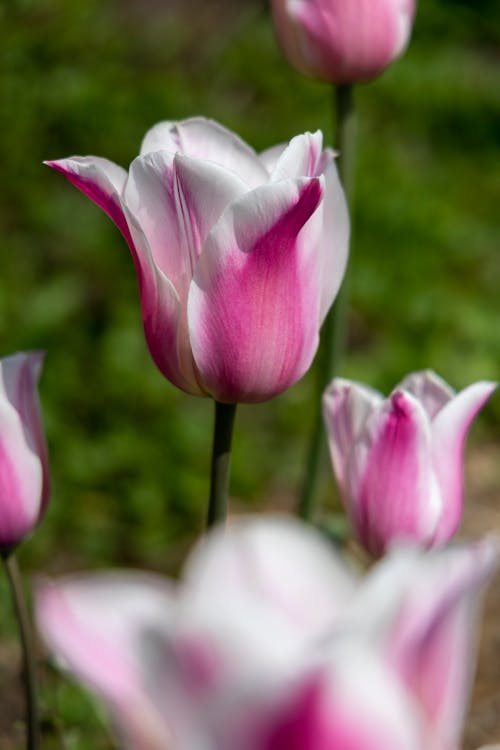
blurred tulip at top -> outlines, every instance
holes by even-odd
[[[74,576],[41,585],[37,598],[38,625],[46,643],[63,664],[105,701],[124,747],[134,750],[236,750],[338,750],[447,750],[458,747],[473,673],[476,618],[481,591],[498,566],[499,547],[495,539],[429,553],[406,549],[394,552],[363,579],[358,579],[317,532],[290,519],[266,517],[236,520],[226,531],[218,530],[198,545],[187,561],[180,586],[152,575],[124,571]]]
[[[176,123],[159,123],[144,136],[140,156],[133,161],[129,172],[101,157],[76,157],[48,162],[94,201],[112,218],[129,244],[137,270],[145,335],[152,356],[162,374],[181,389],[194,395],[210,395],[222,402],[255,402],[267,399],[292,386],[308,369],[318,346],[319,328],[338,291],[347,261],[349,225],[346,205],[331,151],[322,151],[322,133],[307,133],[259,155],[234,134],[209,119],[195,118]]]
[[[485,381],[472,384],[457,394],[434,372],[422,371],[406,376],[386,400],[379,393],[364,385],[339,378],[334,379],[324,394],[323,407],[333,467],[347,512],[360,541],[371,554],[380,555],[397,541],[408,541],[430,547],[447,543],[457,531],[463,513],[463,450],[468,430],[475,416],[496,388],[495,383]]]
[[[380,74],[389,64],[403,53],[410,36],[415,8],[415,0],[273,0],[272,5],[277,36],[288,61],[300,71],[314,77],[337,84],[349,84],[371,80]]]
[[[7,555],[36,527],[46,508],[49,496],[49,481],[47,449],[40,411],[37,387],[44,355],[39,352],[24,352],[1,358],[0,363],[0,554]]]

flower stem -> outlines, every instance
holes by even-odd
[[[322,326],[321,335],[321,342],[317,357],[313,412],[313,425],[307,453],[305,473],[297,510],[299,516],[306,520],[311,520],[315,510],[315,498],[320,471],[325,455],[325,433],[322,416],[322,394],[331,380],[338,372],[345,342],[347,313],[349,295],[348,268],[338,295]],[[336,147],[339,153],[337,160],[340,178],[344,188],[348,204],[351,204],[354,182],[356,131],[356,119],[352,84],[338,85],[334,90],[334,112],[336,136]]]
[[[39,750],[39,724],[37,700],[37,690],[36,667],[33,636],[21,579],[19,567],[15,555],[11,553],[3,558],[12,598],[15,614],[18,624],[23,657],[23,673],[25,692],[27,723],[27,739],[26,744],[27,750]]]
[[[208,529],[216,523],[225,521],[227,515],[229,478],[232,436],[236,409],[236,404],[226,404],[215,401],[215,417],[212,452],[210,489],[209,504],[207,522]]]

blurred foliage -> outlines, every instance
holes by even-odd
[[[42,166],[42,160],[76,154],[100,154],[126,166],[135,156],[145,130],[159,120],[201,114],[216,118],[260,149],[319,126],[331,141],[331,93],[328,87],[300,76],[287,66],[275,44],[266,6],[253,2],[177,0],[8,0],[0,5],[0,127],[1,199],[0,352],[37,348],[48,350],[41,390],[52,462],[53,498],[42,528],[20,552],[25,567],[54,572],[112,564],[138,564],[172,572],[203,524],[213,409],[208,401],[187,397],[162,379],[152,363],[143,340],[134,269],[124,242],[108,218],[59,175]],[[428,0],[420,6],[408,54],[374,83],[357,89],[360,123],[352,260],[352,304],[348,350],[342,373],[387,390],[409,370],[432,366],[458,389],[478,378],[499,378],[500,198],[500,14],[497,0]],[[288,508],[299,478],[310,409],[312,375],[274,402],[239,409],[232,478],[235,507],[265,507],[268,500]],[[489,437],[500,423],[500,399],[496,396],[474,432]],[[65,696],[67,714],[78,724],[77,700]],[[66,743],[71,749],[90,746],[77,736]],[[324,496],[333,497],[331,480],[325,477]]]

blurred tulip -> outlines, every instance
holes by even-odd
[[[219,529],[197,547],[188,562],[178,590],[155,576],[119,572],[69,578],[40,586],[37,598],[38,625],[50,649],[106,702],[125,746],[134,750],[333,750],[448,750],[458,743],[472,674],[477,606],[480,592],[498,564],[499,550],[495,541],[425,553],[415,550],[395,550],[361,582],[346,568],[319,534],[295,521],[270,518],[237,522],[223,533]]]
[[[37,386],[44,356],[41,352],[16,353],[0,360],[0,554],[5,557],[34,529],[45,511],[49,494],[49,479],[47,450],[41,417]]]
[[[278,39],[289,62],[298,70],[313,77],[337,84],[349,84],[370,80],[376,77],[395,59],[402,54],[409,40],[415,9],[415,0],[272,0],[274,21]]]
[[[318,345],[319,328],[341,284],[347,259],[349,229],[347,210],[331,150],[322,151],[322,133],[298,135],[287,145],[268,150],[260,157],[234,134],[209,119],[195,118],[176,123],[159,123],[145,135],[140,155],[131,165],[129,172],[99,157],[75,157],[46,163],[59,171],[103,209],[113,219],[129,244],[136,265],[146,340],[157,367],[171,382],[188,393],[211,396],[225,403],[262,401],[278,394],[296,382],[308,370]]]
[[[337,378],[332,381],[324,396],[324,412],[333,466],[344,504],[361,543],[373,555],[381,555],[392,542],[402,539],[430,547],[445,543],[455,534],[461,519],[463,506],[463,445],[472,420],[497,386],[491,382],[477,382],[457,394],[431,370],[411,374],[399,384],[388,398],[358,383]]]

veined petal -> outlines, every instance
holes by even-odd
[[[299,379],[310,365],[318,343],[319,268],[317,248],[319,226],[311,220],[322,198],[322,182],[320,177],[269,184],[248,193],[229,207],[209,235],[195,273],[188,300],[188,323],[194,358],[208,391],[218,400],[228,402],[255,402],[269,398],[284,390]]]
[[[141,154],[145,154],[158,149],[158,147],[165,148],[173,154],[178,152],[194,158],[211,161],[237,174],[251,189],[268,181],[267,171],[254,150],[234,133],[212,120],[200,117],[195,117],[183,121],[159,123],[146,134],[141,149]]]
[[[333,152],[327,150],[323,152],[322,167],[325,180],[325,190],[322,208],[323,216],[323,228],[321,235],[320,253],[322,258],[322,285],[320,309],[320,321],[323,322],[337,294],[345,274],[348,258],[350,231],[350,224],[348,208],[343,188],[340,182]]]
[[[441,493],[444,499],[442,516],[433,542],[438,544],[449,539],[455,532],[461,519],[463,500],[463,448],[468,430],[475,416],[497,387],[495,382],[481,381],[466,388],[459,393],[442,408],[432,422],[432,459]]]
[[[329,448],[335,474],[343,493],[347,492],[347,479],[346,474],[351,450],[355,442],[359,439],[369,417],[383,402],[383,398],[380,393],[359,383],[336,377],[330,384],[323,395],[323,412],[328,436]]]
[[[323,137],[321,130],[318,130],[313,133],[305,133],[294,137],[282,152],[277,161],[271,174],[271,181],[275,181],[303,177],[310,177],[319,176],[318,167],[321,161]]]
[[[133,573],[120,574],[116,572],[84,576],[72,576],[55,583],[46,583],[39,587],[36,599],[37,620],[39,629],[51,651],[74,674],[103,698],[131,750],[163,750],[170,745],[170,734],[155,706],[148,698],[142,683],[142,665],[137,645],[142,633],[168,622],[173,603],[173,592],[165,581],[151,574]]]
[[[407,391],[413,395],[422,405],[431,420],[435,417],[438,413],[455,395],[454,390],[440,377],[434,372],[430,370],[424,370],[410,374],[403,379],[397,388]]]
[[[395,391],[379,410],[372,414],[367,423],[363,439],[358,440],[353,449],[347,471],[350,497],[354,499],[354,504],[348,510],[357,531],[365,546],[375,555],[381,554],[389,543],[399,538],[403,540],[431,541],[441,510],[439,499],[433,481],[431,458],[431,438],[429,421],[422,407],[411,395],[401,391]]]
[[[127,177],[127,173],[123,168],[108,160],[100,157],[90,156],[83,157],[75,156],[66,159],[46,161],[44,163],[60,172],[73,184],[107,213],[121,231],[127,241],[130,242],[130,236],[126,219],[123,212],[121,201],[121,197]]]

